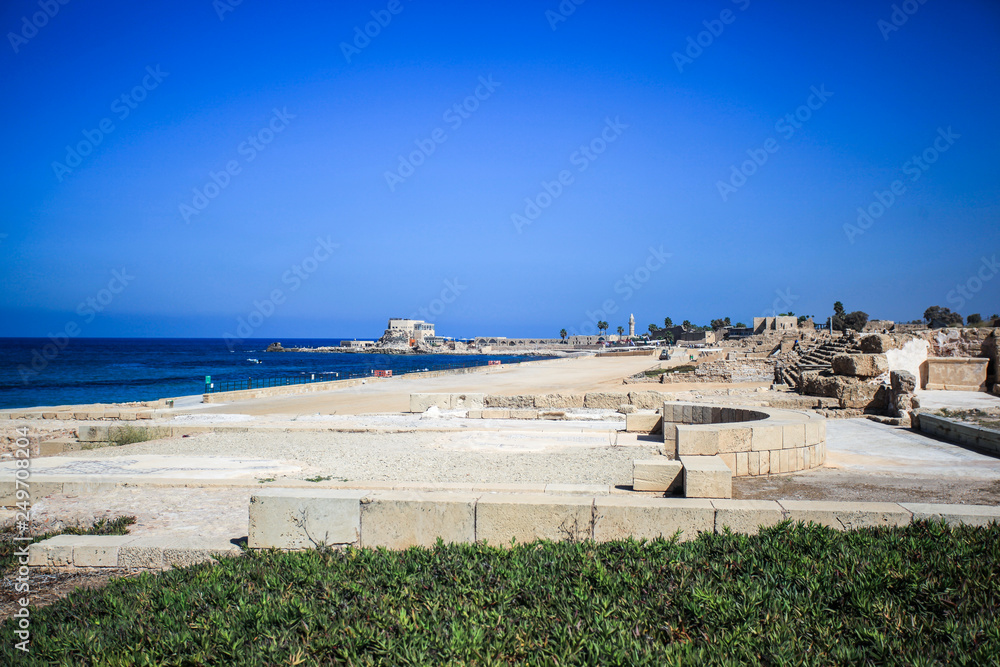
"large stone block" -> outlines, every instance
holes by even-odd
[[[683,467],[680,461],[673,460],[661,457],[651,459],[637,460],[633,461],[633,491],[655,491],[672,492],[680,490],[683,484]]]
[[[80,425],[77,430],[78,438],[82,442],[107,442],[110,440],[109,433],[109,425]]]
[[[590,539],[593,535],[593,497],[561,496],[542,494],[484,494],[478,502],[476,510],[476,539],[497,546],[509,545],[512,540],[522,543],[543,539],[553,541]]]
[[[861,337],[859,343],[859,347],[862,353],[873,354],[883,354],[894,348],[891,336],[883,334],[870,334]]]
[[[804,422],[799,423],[790,423],[782,425],[782,448],[787,449],[804,447],[806,444],[806,427]]]
[[[83,536],[60,535],[30,545],[28,565],[42,567],[63,567],[73,565],[73,551],[76,545],[81,544]]]
[[[690,455],[712,456],[719,452],[719,429],[711,425],[696,424],[694,425],[680,424],[676,427],[677,441],[676,450],[679,456]]]
[[[626,415],[626,432],[652,434],[658,432],[662,429],[662,416],[654,413],[633,413]]]
[[[987,391],[987,374],[989,359],[985,358],[927,358],[927,380],[925,388],[932,390]]]
[[[681,541],[695,539],[700,532],[710,532],[714,531],[715,511],[711,501],[698,499],[659,498],[628,496],[608,496],[595,499],[594,539],[600,542],[630,538],[641,539],[669,538],[679,531]]]
[[[361,506],[361,546],[403,549],[413,546],[433,546],[439,537],[446,543],[471,543],[475,541],[476,502],[479,495],[455,493],[423,493],[400,491],[372,493]]]
[[[752,445],[752,431],[751,427],[738,427],[728,426],[718,428],[719,437],[718,442],[719,453],[732,453],[750,450]]]
[[[506,419],[510,418],[511,411],[508,409],[484,408],[481,412],[481,419]]]
[[[432,407],[436,407],[442,410],[447,410],[451,409],[452,395],[447,393],[412,393],[410,396],[410,413],[422,413]]]
[[[766,451],[780,449],[783,447],[783,441],[782,428],[780,424],[762,424],[751,426],[751,445],[750,449],[756,451]]]
[[[638,409],[643,410],[654,410],[662,406],[665,397],[662,393],[654,391],[634,391],[628,393],[629,402]]]
[[[722,533],[727,527],[734,532],[745,534],[757,534],[760,527],[774,525],[781,522],[784,518],[783,508],[776,501],[719,499],[711,501],[716,511],[715,520],[715,532]],[[761,452],[761,456],[769,455],[769,452]]]
[[[314,489],[267,489],[251,496],[249,515],[249,547],[256,548],[305,549],[321,544],[356,544],[360,536],[360,504],[365,491]]]
[[[481,393],[456,393],[451,395],[451,409],[480,410],[484,407],[485,399],[485,394]]]
[[[832,364],[833,370],[837,375],[866,378],[877,377],[889,371],[888,360],[884,354],[839,354],[833,357]]]
[[[580,408],[584,407],[584,394],[542,394],[535,396],[535,408]]]
[[[619,405],[628,402],[628,394],[622,393],[594,392],[590,392],[584,395],[584,407],[592,409],[605,409],[616,410]]]
[[[786,512],[786,517],[794,521],[813,522],[841,530],[847,530],[864,527],[883,526],[906,526],[911,520],[911,513],[896,503],[874,502],[847,502],[779,500],[780,504]]]
[[[732,471],[719,456],[680,456],[680,460],[684,468],[684,495],[689,498],[732,498]],[[737,454],[738,466],[741,454]]]
[[[121,536],[80,536],[88,538],[73,547],[73,564],[78,567],[118,567],[119,547],[137,539],[131,535]]]
[[[898,394],[912,394],[916,391],[917,380],[916,376],[912,373],[904,370],[894,370],[890,372],[890,383],[893,393]]]

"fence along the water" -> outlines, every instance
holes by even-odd
[[[364,372],[346,373],[336,372],[310,373],[297,376],[268,377],[258,378],[250,377],[238,379],[213,381],[205,386],[205,393],[214,393],[296,385],[347,379],[378,377],[389,377],[411,373],[500,365],[502,360],[488,360],[475,362],[446,364],[431,368],[400,371],[373,369]],[[520,363],[524,360],[504,361],[504,363]]]

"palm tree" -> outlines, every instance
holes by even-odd
[[[605,331],[607,330],[609,325],[606,321],[600,321],[597,323],[597,327],[599,331]]]
[[[624,328],[622,326],[618,326],[617,328],[617,332],[619,336],[619,338],[621,338],[624,332]]]
[[[561,329],[559,333],[563,341],[564,340],[565,340],[567,336],[567,330],[563,328],[564,329]]]
[[[664,326],[669,329],[673,327],[674,326],[671,318],[669,317],[665,317],[664,322]]]

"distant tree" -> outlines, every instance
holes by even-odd
[[[682,323],[682,327],[687,328],[691,328],[692,326],[691,322],[688,320],[684,320]]]
[[[618,326],[617,328],[617,332],[620,338],[622,336],[624,332],[624,328],[622,326]]]
[[[845,314],[845,310],[843,305],[841,301],[836,301],[833,306],[835,315],[841,315],[841,316]]]
[[[795,314],[793,312],[789,311],[790,312],[780,313],[778,315],[783,317],[786,316],[795,316]]]
[[[852,329],[859,332],[863,330],[864,327],[867,323],[869,318],[868,314],[862,311],[854,311],[843,316],[844,329]]]
[[[834,314],[831,320],[831,325],[833,330],[844,331],[846,327],[845,324],[845,318],[846,314],[842,302],[836,301],[833,306],[834,310]]]
[[[664,322],[664,327],[668,329],[674,327],[673,322],[671,318],[669,317],[665,317]]]
[[[746,328],[747,325],[745,323],[741,322],[737,322],[735,325],[735,327],[740,328]]]
[[[600,333],[600,331],[602,331],[606,332],[609,326],[607,322],[605,321],[600,321],[597,323],[597,327]]]
[[[995,313],[990,316],[990,319],[996,319],[1000,318],[1000,314],[997,314]]]
[[[730,326],[730,318],[726,317],[727,318],[723,318],[713,319],[710,324],[710,325],[713,330],[718,330]]]
[[[974,313],[967,316],[966,321],[968,325],[978,324],[983,321],[980,313]]]
[[[951,311],[949,307],[931,306],[924,313],[924,319],[928,324],[932,324],[936,321],[946,326],[962,326],[962,316],[958,313]]]
[[[811,319],[814,317],[811,315],[799,315],[797,321],[799,325],[800,325],[807,320]]]
[[[565,328],[561,329],[559,333],[563,341],[564,340],[565,340],[568,334],[567,330]]]
[[[672,344],[674,341],[673,332],[671,331],[665,331],[663,337],[664,341],[669,344]]]
[[[649,324],[648,327],[648,331],[649,331],[651,335],[655,336],[655,335],[658,330],[658,328],[656,324]]]

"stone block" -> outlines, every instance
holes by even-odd
[[[610,486],[597,484],[573,484],[551,483],[544,486],[543,492],[547,494],[580,495],[592,496],[601,495],[606,495],[610,493]]]
[[[785,473],[792,472],[793,468],[790,461],[795,457],[790,456],[793,450],[781,450],[779,454],[780,472]]]
[[[451,395],[451,409],[464,409],[468,410],[475,409],[480,410],[484,407],[485,401],[485,394],[481,393],[457,393]]]
[[[757,534],[762,526],[771,526],[781,522],[784,518],[783,508],[776,501],[718,499],[711,502],[716,511],[715,518],[715,531],[720,534],[727,528],[734,532],[744,534]],[[762,456],[770,453],[764,452]]]
[[[630,538],[641,539],[669,538],[680,530],[680,539],[684,541],[696,538],[699,532],[714,532],[715,510],[710,501],[701,499],[657,498],[630,496],[610,496],[596,498],[594,508],[594,540],[601,542]]]
[[[107,442],[110,440],[109,433],[109,426],[105,425],[80,425],[77,429],[77,438],[82,442]]]
[[[736,453],[720,453],[719,456],[731,471],[735,475],[737,467],[736,462]]]
[[[719,456],[681,456],[680,460],[684,468],[684,495],[689,498],[730,498],[732,494],[732,472]],[[739,468],[739,457],[747,455],[738,453],[737,458]]]
[[[681,418],[674,420],[686,424],[694,424],[694,406],[688,405],[681,406]]]
[[[572,408],[580,408],[584,407],[584,394],[544,394],[535,396],[535,408],[559,408],[563,409]]]
[[[679,491],[683,484],[683,467],[680,461],[673,460],[662,457],[633,461],[633,490],[638,491],[657,491],[670,492]]]
[[[533,409],[511,409],[509,417],[512,419],[533,420],[538,418],[538,411]]]
[[[717,427],[710,425],[693,425],[681,424],[676,426],[677,442],[677,455],[698,455],[711,456],[719,453],[719,433]]]
[[[761,451],[777,449],[781,449],[783,445],[782,433],[781,426],[776,424],[764,425],[750,425],[751,437],[751,445],[750,450]]]
[[[501,395],[486,395],[484,399],[484,408],[519,409],[531,408],[535,407],[535,400],[533,395],[515,395],[511,396]]]
[[[626,415],[626,432],[653,434],[661,430],[662,426],[662,417],[654,413],[644,413],[639,412]]]
[[[138,420],[147,420],[153,418],[153,412],[149,410],[144,411],[139,411],[136,416]]]
[[[56,419],[57,417],[57,413],[55,412],[42,412],[42,418],[45,419]]]
[[[34,502],[41,498],[51,495],[58,495],[63,493],[63,482],[48,482],[36,481],[33,479],[30,481],[28,490],[30,494],[30,498]],[[16,493],[17,489],[15,479],[7,479],[0,481],[0,506],[7,507],[14,507],[19,500]]]
[[[628,402],[628,394],[622,393],[594,392],[590,392],[584,395],[584,407],[592,409],[603,409],[616,410],[619,405]]]
[[[119,547],[135,540],[136,536],[128,535],[122,536],[80,536],[89,538],[73,548],[73,564],[77,567],[117,567],[119,560]]]
[[[748,475],[755,476],[759,475],[760,465],[760,452],[753,451],[748,453]]]
[[[943,521],[952,526],[962,524],[974,526],[985,526],[992,522],[1000,523],[1000,507],[983,505],[959,505],[903,502],[898,504],[904,509],[912,513],[912,521],[920,520]]]
[[[971,358],[952,357],[948,358],[927,358],[927,380],[925,388],[931,390],[987,391],[987,374],[989,358]]]
[[[509,545],[512,540],[522,543],[543,539],[553,541],[590,539],[593,535],[593,498],[542,494],[485,494],[479,498],[476,510],[476,539],[497,546]]]
[[[894,393],[899,394],[913,394],[917,388],[917,378],[913,373],[903,370],[894,370],[890,372],[890,385]]]
[[[783,471],[781,470],[780,457],[780,450],[769,450],[770,460],[770,465],[769,474],[777,474]]]
[[[743,452],[738,452],[736,455],[736,469],[735,476],[747,476],[749,473],[749,453]]]
[[[779,503],[786,512],[786,517],[794,521],[813,522],[841,530],[878,526],[906,526],[911,520],[911,513],[896,503],[874,502],[845,502],[780,500]]]
[[[782,448],[787,449],[800,448],[806,446],[806,432],[805,423],[788,423],[781,426],[782,434]]]
[[[622,404],[617,408],[617,412],[621,414],[629,415],[635,412],[636,410],[635,406],[631,404]]]
[[[123,421],[133,421],[137,419],[137,413],[134,411],[130,411],[122,410],[119,415],[119,419]]]
[[[805,423],[805,445],[817,445],[825,440],[825,420],[811,419]]]
[[[436,407],[442,410],[447,410],[452,409],[452,395],[447,393],[410,393],[410,413],[422,413],[432,407]]]
[[[483,410],[468,410],[466,417],[469,419],[481,419],[482,417]]]
[[[120,414],[120,410],[106,410],[103,415],[104,419],[111,419],[115,420],[119,419]]]
[[[305,549],[321,544],[357,544],[360,536],[360,506],[364,491],[313,489],[268,489],[254,494],[250,499],[249,520],[249,547],[256,548]]]
[[[653,410],[662,406],[664,401],[663,394],[653,391],[634,391],[628,393],[628,399],[629,403],[639,410]]]
[[[760,456],[759,469],[758,475],[766,475],[770,473],[770,458],[771,452],[776,450],[766,450],[759,452]]]
[[[891,336],[883,334],[871,334],[861,337],[859,344],[859,348],[862,353],[875,354],[882,354],[894,348]]]
[[[845,376],[871,378],[879,376],[889,371],[887,357],[883,354],[838,354],[832,358],[832,366],[835,374]]]
[[[164,568],[163,549],[163,538],[136,538],[128,543],[118,547],[118,566],[131,569],[139,569],[160,570]]]
[[[368,547],[383,547],[391,549],[405,549],[412,546],[433,546],[439,537],[446,543],[471,543],[475,541],[476,505],[478,495],[457,493],[423,493],[398,491],[372,493],[361,506],[361,545]]]
[[[481,413],[481,419],[509,419],[511,410],[507,409],[484,408]]]
[[[73,565],[73,551],[76,545],[81,543],[81,536],[60,535],[30,545],[28,565],[42,567],[64,567]]]
[[[163,564],[164,568],[181,567],[186,567],[204,562],[215,562],[221,557],[237,557],[242,553],[238,546],[224,540],[196,541],[189,545],[177,546],[164,546],[162,551],[163,557]]]

